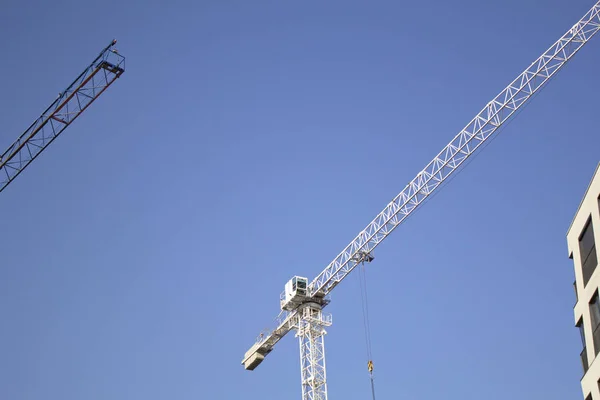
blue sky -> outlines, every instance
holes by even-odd
[[[16,400],[300,399],[298,344],[290,334],[256,371],[244,371],[239,361],[258,333],[273,324],[284,283],[295,274],[313,278],[481,108],[593,6],[592,0],[555,1],[509,0],[500,3],[469,0],[440,1],[168,2],[21,2],[5,0],[0,15],[2,142],[7,147],[114,37],[127,61],[125,74],[0,196],[2,259],[0,286],[0,398]],[[573,320],[572,262],[567,258],[565,233],[599,158],[597,129],[600,39],[595,37],[541,94],[454,180],[379,246],[367,273],[371,326],[378,398],[443,399],[581,399],[580,341]],[[326,338],[330,399],[370,397],[357,275],[351,276],[335,290],[330,307],[334,323]]]

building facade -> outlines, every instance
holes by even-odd
[[[575,278],[574,287],[577,300],[574,310],[575,325],[578,329],[581,337],[582,348],[580,356],[583,370],[581,384],[584,400],[600,400],[600,361],[596,361],[600,352],[600,302],[599,298],[600,282],[600,271],[597,271],[598,261],[597,246],[600,242],[600,164],[599,164],[575,215],[567,234],[568,253],[574,264]]]

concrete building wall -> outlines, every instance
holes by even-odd
[[[600,400],[600,359],[600,327],[600,268],[598,264],[599,255],[596,250],[600,244],[600,164],[599,164],[577,211],[567,234],[567,240],[569,256],[573,260],[575,275],[575,288],[577,300],[574,310],[574,318],[575,326],[582,331],[582,373],[581,386],[585,400]],[[589,231],[593,232],[593,241],[591,236]]]

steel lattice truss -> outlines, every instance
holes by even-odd
[[[479,148],[556,74],[600,29],[600,0],[583,17],[543,54],[481,110],[452,140],[367,226],[308,286],[308,294],[304,302],[291,311],[283,310],[277,318],[277,326],[274,330],[263,333],[245,355],[242,363],[248,369],[255,369],[273,349],[276,343],[294,328],[300,338],[303,399],[325,399],[327,395],[323,335],[325,326],[331,323],[330,319],[322,318],[321,309],[329,303],[328,295],[358,264],[371,261],[373,250],[399,225],[412,213]],[[316,309],[322,322],[315,322]],[[312,329],[306,328],[312,324]]]
[[[326,372],[325,359],[324,337],[326,333],[325,326],[331,325],[331,317],[323,315],[320,306],[314,307],[308,306],[303,308],[299,316],[297,326],[297,336],[299,337],[301,370],[302,396],[302,400],[327,400]]]
[[[455,171],[525,103],[579,51],[600,29],[600,1],[575,25],[480,111],[469,123],[384,209],[309,285],[309,291],[313,296],[326,295],[339,283],[363,260],[364,254],[369,254]]]
[[[96,99],[124,72],[124,57],[117,53],[113,47],[117,42],[113,40],[96,58],[56,99],[0,157],[0,193],[11,182]]]

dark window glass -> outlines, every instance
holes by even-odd
[[[589,309],[591,321],[591,325],[593,336],[594,349],[596,356],[600,351],[600,306],[599,302],[598,291],[596,291],[592,297],[589,303]]]
[[[593,229],[593,225],[590,218],[586,224],[579,239],[579,248],[583,271],[584,285],[588,282],[594,271],[597,265],[597,257]]]
[[[592,297],[589,303],[589,308],[591,320],[591,324],[593,330],[596,328],[600,322],[600,308],[598,292],[597,290]]]
[[[580,354],[580,358],[582,365],[583,370],[585,375],[587,372],[589,368],[589,365],[587,355],[587,349],[584,347],[581,352]]]
[[[579,331],[582,345],[584,347],[586,346],[584,329],[584,325],[582,320],[578,320],[580,321],[576,325]]]
[[[582,348],[583,348],[580,354],[580,359],[582,366],[582,367],[584,374],[586,373],[589,367],[585,338],[584,327],[583,321],[581,318],[576,325],[580,333],[580,336],[582,344]]]
[[[579,245],[580,251],[582,255],[587,255],[595,245],[594,238],[593,229],[593,225],[590,217],[587,222],[582,232],[581,236],[579,240]]]
[[[597,255],[595,247],[594,247],[586,259],[583,263],[582,267],[584,272],[585,284],[587,284],[587,283],[595,270],[595,269],[597,265]]]

